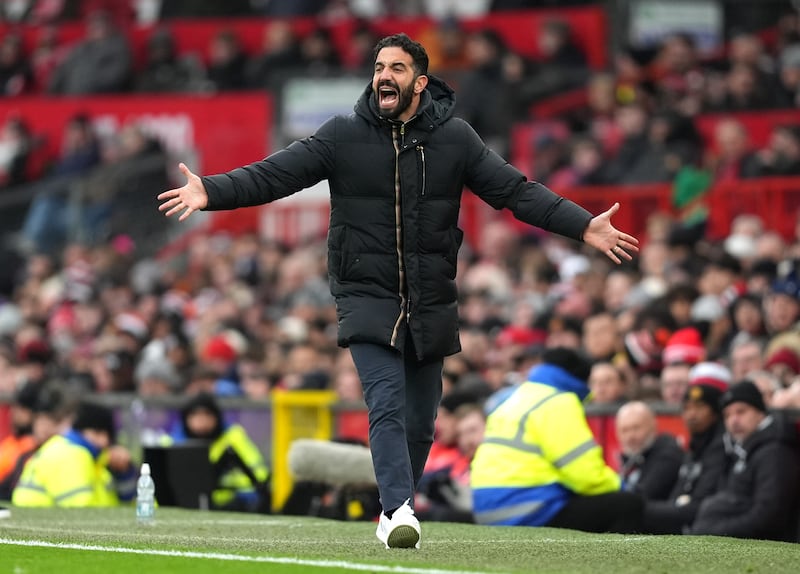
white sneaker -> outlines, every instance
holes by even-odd
[[[0,519],[9,518],[11,517],[11,512],[8,508],[0,506]]]
[[[390,520],[382,511],[376,531],[377,538],[388,548],[409,548],[413,547],[418,549],[420,545],[421,531],[419,522],[415,516],[412,508],[410,507],[409,500],[406,500],[403,505],[394,512]]]

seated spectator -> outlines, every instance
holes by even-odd
[[[73,414],[74,406],[65,389],[62,381],[53,381],[36,385],[36,402],[33,409],[31,436],[33,440],[31,447],[18,456],[13,467],[0,483],[0,500],[11,500],[13,491],[19,481],[26,463],[44,443],[54,436],[66,431],[69,427]]]
[[[39,383],[27,383],[17,390],[10,406],[10,434],[0,441],[0,482],[4,481],[12,472],[19,458],[25,453],[33,449],[35,445],[35,439],[33,435],[33,427],[34,413],[38,398]]]
[[[595,444],[582,404],[589,392],[585,382],[590,372],[590,362],[572,349],[554,348],[544,352],[543,362],[532,369],[526,382],[522,383],[488,414],[484,439],[473,460],[471,475],[475,521],[480,524],[563,527],[593,532],[636,532],[639,527],[642,500],[637,494],[621,491],[620,477],[604,460],[602,450]]]
[[[586,317],[583,322],[582,337],[582,346],[592,360],[604,361],[611,360],[621,348],[621,338],[617,324],[613,314],[606,312],[599,312]]]
[[[676,480],[684,453],[673,435],[657,433],[657,423],[654,411],[643,401],[633,401],[625,404],[617,412],[615,421],[616,433],[620,445],[621,453],[620,475],[623,490],[640,494],[646,500],[663,500],[667,498]]]
[[[102,164],[74,186],[72,198],[79,212],[78,221],[72,224],[79,230],[73,233],[75,239],[90,245],[104,243],[114,236],[123,233],[132,238],[139,248],[148,251],[163,237],[163,222],[150,211],[141,207],[150,190],[167,184],[167,155],[160,141],[146,133],[141,126],[131,123],[124,126],[106,145]],[[136,218],[136,226],[131,225],[131,217]]]
[[[477,403],[467,403],[458,407],[454,413],[457,448],[457,455],[451,463],[437,470],[423,473],[415,500],[415,513],[427,520],[453,522],[473,522],[472,513],[472,496],[470,488],[470,465],[477,449],[483,439],[485,428],[485,417],[482,404]]]
[[[673,363],[663,366],[659,378],[660,400],[669,405],[680,405],[682,401],[689,383],[689,374],[692,366],[686,363]]]
[[[208,88],[202,64],[193,57],[178,55],[173,34],[167,28],[159,28],[152,33],[147,41],[146,61],[142,70],[137,73],[135,81],[135,89],[139,92],[150,93],[173,92],[199,92]]]
[[[45,182],[46,189],[41,191],[34,199],[23,223],[22,232],[25,250],[53,253],[61,247],[68,237],[71,214],[68,205],[69,184],[72,179],[87,173],[100,162],[101,157],[99,140],[89,117],[83,114],[77,114],[69,119],[64,127],[60,156],[48,174],[49,178]]]
[[[720,398],[727,389],[730,381],[730,373],[720,365],[712,363],[700,363],[693,370],[693,376],[684,399],[682,417],[689,434],[689,443],[675,483],[668,498],[663,501],[647,501],[643,516],[643,531],[656,534],[680,534],[688,531],[703,500],[716,492],[725,469],[725,449],[723,443],[724,427],[721,414]]]
[[[779,96],[785,107],[795,107],[800,105],[800,43],[794,43],[784,47],[779,54]]]
[[[714,129],[714,150],[708,157],[706,161],[708,169],[713,173],[713,177],[715,182],[735,181],[745,177],[751,177],[757,174],[757,168],[756,157],[752,149],[747,129],[738,120],[731,118],[719,120]]]
[[[28,167],[31,154],[36,143],[34,137],[25,121],[21,117],[9,116],[0,129],[0,189],[17,185],[25,182],[28,178]]]
[[[33,75],[23,50],[22,36],[14,33],[7,33],[0,43],[0,96],[7,97],[18,96],[31,90],[33,86]]]
[[[249,87],[275,89],[286,76],[302,66],[299,41],[292,28],[291,24],[285,20],[274,20],[265,25],[261,50],[249,60],[246,71],[247,83]]]
[[[764,318],[767,334],[771,337],[794,328],[800,319],[800,275],[798,271],[798,262],[787,260],[778,265],[778,274],[771,284],[763,300],[764,304]]]
[[[337,73],[341,70],[341,62],[330,31],[325,28],[317,28],[301,39],[300,44],[301,70],[304,75],[321,76]]]
[[[48,87],[48,92],[52,94],[67,95],[117,93],[127,91],[131,86],[133,63],[129,42],[125,34],[116,28],[109,14],[103,11],[96,11],[87,17],[86,37],[72,48],[64,60],[53,71]]]
[[[220,407],[213,395],[202,393],[191,398],[182,408],[180,426],[173,439],[178,443],[188,439],[208,442],[209,448],[209,457],[214,469],[216,483],[211,498],[212,508],[220,510],[259,512],[268,512],[271,505],[271,496],[269,484],[270,473],[261,453],[241,425],[227,423]]]
[[[164,357],[154,357],[142,360],[137,365],[134,372],[135,392],[142,397],[160,397],[173,395],[180,391],[183,381],[171,361]]]
[[[756,176],[789,176],[800,175],[800,128],[796,126],[777,126],[772,132],[767,146],[756,153]]]
[[[555,18],[544,20],[536,36],[538,45],[539,57],[536,61],[527,62],[524,71],[513,83],[514,98],[520,111],[524,111],[531,104],[544,98],[586,85],[590,75],[586,57],[574,41],[570,25],[567,21]]]
[[[247,88],[246,69],[248,62],[248,58],[242,47],[241,42],[236,32],[230,29],[222,29],[212,38],[208,50],[208,62],[206,71],[208,79],[213,89],[217,91],[241,90]]]
[[[28,461],[12,494],[12,503],[17,506],[36,507],[102,507],[115,506],[134,500],[136,484],[136,469],[132,463],[130,454],[124,447],[114,444],[116,432],[112,410],[97,404],[83,402],[78,408],[71,429],[64,434],[55,435],[44,443],[33,457]]]
[[[602,152],[600,144],[591,138],[578,136],[572,140],[570,146],[569,163],[552,174],[547,183],[551,187],[556,190],[566,190],[572,187],[596,185],[607,183],[608,170]]]
[[[619,406],[626,402],[627,386],[625,379],[621,370],[613,364],[609,362],[602,361],[595,363],[592,367],[588,382],[591,393],[589,397],[591,404],[598,404],[615,406]]]
[[[690,534],[701,534],[779,540],[796,540],[798,508],[798,482],[800,478],[800,463],[798,459],[796,426],[787,423],[777,414],[769,414],[759,390],[752,382],[746,380],[732,386],[722,397],[721,402],[726,432],[724,436],[728,460],[722,488],[702,502],[690,530]]]

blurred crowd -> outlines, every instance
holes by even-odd
[[[514,53],[495,32],[465,32],[454,18],[445,19],[431,38],[432,67],[457,82],[459,111],[498,151],[509,155],[511,125],[529,119],[531,105],[568,90],[586,89],[586,103],[553,120],[537,123],[529,165],[519,167],[559,191],[578,185],[674,182],[676,213],[648,213],[639,257],[619,267],[565,239],[517,229],[499,217],[483,228],[479,239],[465,244],[458,256],[462,352],[444,360],[444,393],[430,475],[417,509],[434,517],[461,519],[470,512],[461,487],[468,485],[468,463],[481,441],[483,414],[502,391],[523,382],[548,348],[576,348],[592,360],[589,402],[615,408],[633,400],[661,408],[683,409],[698,364],[727,385],[747,378],[756,385],[767,409],[800,409],[800,219],[795,212],[785,214],[797,222],[793,236],[783,237],[753,214],[738,214],[724,240],[711,239],[699,199],[713,182],[774,175],[800,175],[800,125],[777,125],[764,149],[752,149],[745,126],[732,117],[717,123],[711,144],[702,140],[693,120],[701,113],[795,108],[800,94],[800,20],[792,13],[778,21],[770,42],[751,32],[736,32],[720,54],[701,54],[689,36],[673,34],[652,51],[618,50],[608,71],[591,71],[564,21],[553,19],[539,37],[543,59],[535,62]],[[131,238],[119,222],[134,172],[150,190],[167,187],[166,157],[157,140],[131,125],[110,143],[97,140],[88,117],[76,116],[66,129],[63,155],[46,173],[56,187],[62,175],[81,174],[80,194],[92,208],[72,214],[59,193],[38,196],[27,211],[20,241],[3,250],[0,271],[0,392],[13,395],[28,387],[55,384],[76,394],[134,393],[141,397],[209,395],[267,401],[272,390],[334,389],[342,402],[360,402],[360,380],[348,351],[337,347],[335,309],[328,291],[324,237],[291,246],[249,234],[197,235],[180,255],[164,260],[141,247],[158,226],[154,217],[140,238]],[[209,47],[209,64],[177,54],[168,30],[158,28],[148,42],[148,63],[135,71],[120,20],[181,5],[181,17],[208,15],[190,12],[212,4],[234,15],[258,13],[284,16],[334,14],[392,14],[390,6],[437,16],[479,15],[491,9],[548,4],[539,2],[146,2],[82,2],[105,11],[87,11],[87,37],[74,46],[62,46],[46,26],[34,52],[25,54],[18,36],[5,35],[0,52],[0,83],[5,95],[227,90],[270,87],[273,74],[360,71],[367,79],[374,36],[367,26],[356,28],[352,54],[338,53],[323,27],[299,40],[281,20],[268,25],[263,54],[243,54],[234,34],[222,29]],[[0,134],[3,186],[24,182],[27,172],[13,148],[29,150],[35,138],[18,118],[10,118]],[[73,2],[4,2],[5,19],[39,23],[57,22]],[[64,230],[78,228],[89,234],[76,238]],[[630,483],[628,459],[619,462]]]

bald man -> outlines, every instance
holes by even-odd
[[[622,455],[620,474],[625,490],[639,493],[647,500],[663,500],[668,497],[677,478],[684,454],[683,450],[671,434],[658,434],[656,416],[650,406],[641,401],[632,401],[625,404],[618,410],[615,422],[617,435]]]

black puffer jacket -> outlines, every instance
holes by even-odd
[[[209,198],[208,210],[226,209],[267,203],[289,195],[327,178],[331,192],[328,269],[331,289],[337,305],[340,346],[364,341],[401,348],[409,329],[419,359],[436,359],[460,350],[457,324],[456,261],[463,234],[457,225],[462,191],[465,185],[496,209],[509,208],[519,220],[574,238],[580,238],[592,215],[537,183],[527,182],[522,174],[485,146],[469,124],[452,116],[455,99],[452,90],[441,81],[431,76],[415,117],[404,123],[379,118],[370,84],[356,105],[354,115],[332,117],[311,137],[292,144],[261,161],[226,173],[202,178]]]
[[[774,413],[765,419],[761,426],[740,445],[726,439],[729,467],[722,489],[702,502],[691,530],[691,534],[710,534],[737,537],[797,541],[798,483],[800,479],[800,459],[798,453],[797,431],[794,424]]]

